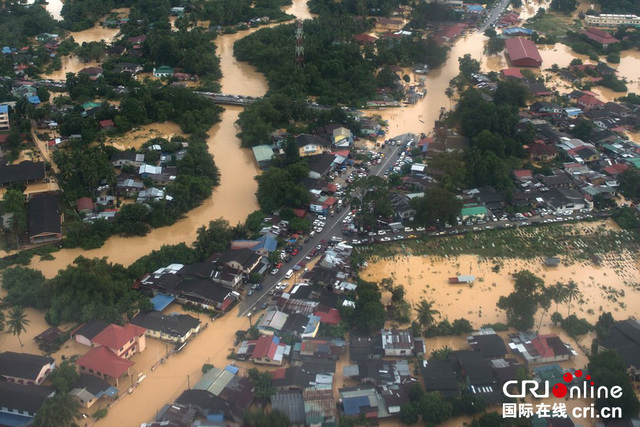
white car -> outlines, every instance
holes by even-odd
[[[412,232],[414,231],[413,228],[409,227],[405,227],[404,230],[406,232]]]
[[[423,232],[425,231],[425,227],[418,227],[414,230],[419,232]]]
[[[376,233],[379,235],[384,235],[387,233],[383,230],[380,230]]]

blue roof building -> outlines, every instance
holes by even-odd
[[[272,252],[276,250],[277,246],[277,240],[271,236],[265,235],[258,239],[259,243],[251,249],[255,251],[262,250],[269,252]]]
[[[27,97],[28,102],[32,104],[37,105],[41,103],[41,101],[38,96],[31,96]]]
[[[512,27],[510,28],[506,28],[502,30],[502,34],[506,36],[518,36],[522,35],[524,36],[528,36],[532,35],[534,31],[533,30],[521,27]]]
[[[153,306],[153,310],[161,312],[172,303],[176,299],[173,296],[165,294],[160,293],[151,298],[151,302]]]
[[[8,114],[8,106],[6,105],[0,105],[0,114]]]

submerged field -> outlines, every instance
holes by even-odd
[[[357,253],[367,259],[369,265],[360,272],[361,279],[378,282],[385,278],[392,278],[395,285],[403,285],[407,292],[405,297],[412,305],[423,299],[434,301],[434,307],[440,311],[442,319],[467,318],[476,328],[486,323],[506,322],[506,315],[495,306],[499,298],[513,291],[512,273],[527,269],[543,279],[547,285],[573,280],[578,283],[582,295],[572,311],[594,324],[601,312],[610,311],[617,320],[640,314],[640,271],[637,257],[638,243],[633,235],[623,230],[617,230],[610,222],[593,222],[593,223],[494,231],[457,236],[404,242],[400,244],[359,248]],[[448,284],[448,277],[471,274],[477,277],[473,284]],[[562,261],[558,267],[544,267],[544,258],[555,255]],[[560,306],[558,310],[563,316],[567,316],[567,306]],[[549,326],[551,322],[548,316],[543,325]],[[556,311],[554,305],[549,312]]]

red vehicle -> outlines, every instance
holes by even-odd
[[[276,266],[276,268],[280,269],[283,265],[282,261],[281,263],[280,261]]]
[[[291,256],[295,256],[299,253],[298,249],[294,249],[291,254],[293,255]]]

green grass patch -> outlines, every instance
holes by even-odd
[[[537,15],[526,21],[523,25],[526,27],[546,35],[550,35],[558,37],[566,34],[568,30],[577,31],[581,29],[582,25],[579,20],[575,20],[571,17],[565,16],[549,12],[541,15]]]

